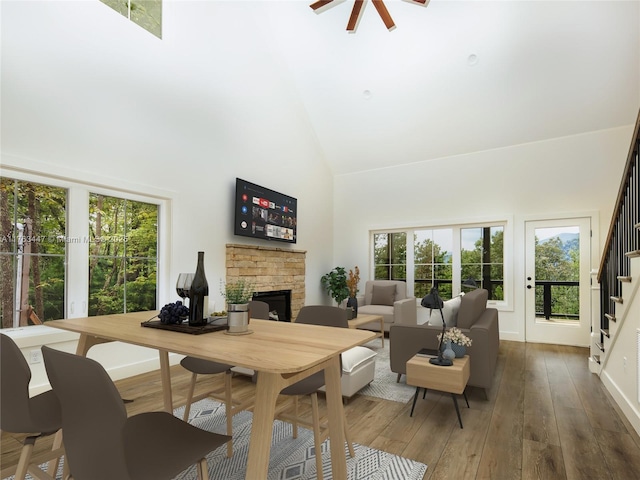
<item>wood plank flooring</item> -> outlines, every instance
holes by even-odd
[[[589,372],[587,364],[588,350],[574,347],[502,341],[496,375],[487,399],[480,389],[468,388],[469,409],[463,401],[459,402],[464,428],[460,429],[450,395],[429,391],[425,400],[419,397],[413,417],[408,417],[411,405],[356,395],[346,404],[345,409],[353,441],[425,463],[429,466],[423,480],[450,479],[523,479],[566,480],[603,479],[640,480],[640,438],[622,415],[598,377]],[[162,408],[161,384],[158,371],[116,382],[123,398],[135,400],[126,406],[130,414]],[[12,435],[2,433],[2,468],[17,462],[20,445]],[[177,365],[172,371],[175,403],[184,402],[189,375]],[[234,390],[240,396],[251,397],[254,385],[244,377],[235,377]],[[217,380],[201,377],[199,388],[206,387]]]

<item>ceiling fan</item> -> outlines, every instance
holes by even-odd
[[[354,0],[354,4],[347,25],[346,30],[349,32],[355,32],[362,11],[367,0]],[[389,31],[395,28],[395,24],[385,5],[383,0],[371,0],[385,25]],[[309,6],[315,11],[316,11],[334,2],[334,0],[318,0]],[[411,2],[423,5],[427,4],[427,0],[411,0]]]

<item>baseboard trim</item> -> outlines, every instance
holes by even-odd
[[[611,378],[606,371],[602,372],[600,377],[603,384],[607,390],[612,396],[616,403],[635,430],[638,435],[640,435],[640,411],[631,399],[627,398],[625,394]]]

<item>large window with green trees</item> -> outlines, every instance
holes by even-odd
[[[89,279],[89,315],[101,315],[114,313],[152,310],[156,308],[157,243],[158,229],[158,205],[91,193],[89,205],[90,248]]]
[[[104,189],[92,194],[86,185],[43,177],[42,184],[39,176],[29,175],[23,178],[19,174],[16,178],[0,177],[0,272],[2,280],[0,284],[0,316],[2,329],[38,324],[67,317],[148,310],[154,310],[157,306],[158,249],[160,201],[136,195],[131,198],[109,195],[113,190]]]
[[[25,326],[50,320],[64,318],[65,284],[65,267],[67,239],[66,230],[66,189],[4,177],[0,177],[0,274],[2,278],[0,289],[0,315],[2,319],[2,328]]]
[[[406,261],[407,255],[406,240],[407,236],[406,232],[385,232],[381,233],[374,233],[373,238],[374,250],[373,254],[374,260],[374,279],[397,280],[406,280]]]
[[[407,281],[407,292],[418,298],[425,296],[435,285],[443,299],[448,299],[462,292],[469,291],[467,283],[489,290],[489,300],[506,301],[504,276],[505,264],[504,235],[506,222],[496,222],[492,224],[448,226],[372,233],[373,247],[374,279],[390,279]]]

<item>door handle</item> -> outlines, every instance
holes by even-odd
[[[533,287],[531,285],[527,285],[527,289],[531,289]]]

